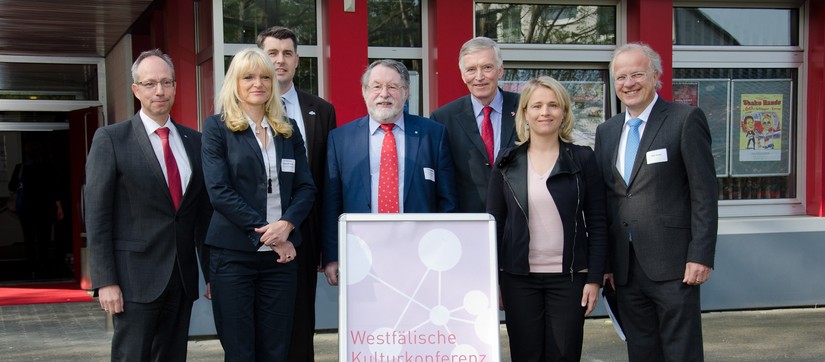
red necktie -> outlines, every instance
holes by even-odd
[[[162,146],[165,164],[166,164],[168,188],[176,210],[179,208],[182,197],[182,188],[180,175],[174,155],[169,144],[169,128],[163,127],[157,129],[156,132],[161,139]]]
[[[481,137],[484,144],[486,148],[489,161],[490,165],[495,161],[494,156],[494,140],[493,129],[490,115],[492,114],[493,108],[489,106],[485,106],[483,109],[483,116],[481,132]]]
[[[398,162],[396,144],[395,138],[392,132],[394,124],[383,124],[379,126],[386,132],[383,140],[380,161],[380,169],[378,191],[378,213],[399,213],[399,195]]]

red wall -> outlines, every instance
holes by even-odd
[[[475,36],[473,1],[437,0],[430,0],[429,42],[431,47],[429,55],[430,69],[430,87],[428,95],[430,103],[430,112],[447,103],[468,93],[467,87],[463,82],[458,65],[458,54],[463,43]]]
[[[672,30],[673,22],[672,18],[673,10],[673,4],[671,0],[628,0],[627,5],[627,42],[642,42],[647,44],[651,47],[661,56],[663,72],[660,78],[663,87],[658,91],[659,95],[666,99],[671,99],[672,87]]]
[[[326,0],[325,5],[327,13],[323,16],[328,30],[327,43],[322,47],[326,49],[324,63],[328,64],[326,84],[328,92],[326,99],[335,106],[337,121],[339,125],[343,124],[366,115],[367,113],[361,90],[360,79],[363,72],[368,65],[368,59],[367,0],[355,0],[355,12],[344,12],[343,0]]]
[[[195,129],[199,129],[199,121],[197,117],[197,88],[196,67],[194,2],[190,0],[167,0],[154,3],[147,12],[134,25],[132,31],[132,51],[134,60],[143,51],[155,48],[159,48],[170,56],[175,67],[176,87],[175,103],[171,111],[171,117],[177,122]],[[140,103],[135,99],[135,110],[140,109]],[[111,120],[115,122],[122,120]]]
[[[805,151],[806,163],[806,211],[808,215],[825,217],[825,105],[825,95],[822,86],[822,82],[825,77],[825,4],[820,1],[809,1],[810,9],[808,36],[809,36],[808,51],[808,68],[806,109],[807,127],[805,134],[807,146]]]

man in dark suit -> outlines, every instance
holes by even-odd
[[[199,133],[172,121],[169,114],[175,95],[175,77],[173,65],[169,56],[156,49],[141,53],[132,66],[132,91],[141,103],[141,110],[129,120],[98,129],[93,140],[86,166],[85,212],[92,286],[98,290],[100,307],[113,315],[114,329],[111,359],[121,361],[185,361],[190,317],[193,302],[199,297],[196,248],[201,246],[211,211],[204,185],[200,154],[201,142]]]
[[[477,37],[468,41],[462,46],[459,56],[459,64],[463,80],[471,93],[433,111],[431,118],[447,127],[452,156],[455,163],[458,195],[458,212],[486,213],[486,196],[492,165],[500,151],[513,146],[516,139],[514,123],[519,98],[518,94],[501,90],[497,85],[504,71],[500,48],[496,42],[486,37]]]
[[[402,111],[409,96],[409,73],[403,63],[386,59],[373,62],[362,75],[362,92],[369,114],[332,131],[329,140],[322,220],[323,225],[323,261],[328,282],[332,285],[338,284],[338,217],[343,213],[430,213],[455,211],[456,202],[453,167],[445,127],[429,119],[408,114]]]
[[[598,127],[595,140],[596,154],[607,190],[607,210],[613,274],[605,276],[616,288],[619,311],[626,336],[630,361],[701,361],[703,357],[700,296],[700,285],[709,279],[714,260],[718,214],[717,209],[717,183],[711,147],[711,136],[706,118],[701,109],[664,101],[655,93],[661,86],[662,66],[660,56],[647,45],[632,43],[620,47],[615,51],[610,69],[615,81],[617,95],[626,108],[626,112],[616,115]]]
[[[327,140],[329,132],[336,127],[336,116],[333,106],[321,98],[299,90],[295,86],[293,80],[299,61],[297,49],[297,36],[291,29],[275,26],[262,31],[257,38],[257,45],[268,54],[274,65],[281,96],[287,112],[287,116],[296,122],[306,145],[308,163],[317,190],[323,190],[324,171],[327,149]],[[293,327],[288,359],[292,362],[314,362],[315,305],[317,276],[320,266],[320,212],[322,197],[316,197],[310,213],[301,225],[300,229],[304,242],[298,247],[296,259],[298,266],[298,275]]]

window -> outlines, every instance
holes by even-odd
[[[795,69],[764,69],[746,68],[718,69],[675,69],[673,85],[674,101],[698,106],[704,110],[707,116],[712,135],[712,145],[719,186],[719,200],[796,198],[796,177],[791,159],[794,149],[791,136],[796,127],[795,87],[797,77]]]
[[[596,127],[615,113],[616,105],[611,94],[608,66],[617,38],[617,9],[615,5],[585,5],[567,4],[528,4],[478,1],[475,5],[476,35],[490,37],[500,44],[505,62],[505,72],[499,83],[502,89],[518,93],[529,79],[542,75],[549,75],[564,84],[570,95],[575,121],[573,136],[575,144],[594,146]]]
[[[274,25],[279,25],[288,27],[298,34],[301,45],[317,45],[317,17],[316,0],[223,0],[224,43],[255,44],[256,37],[263,30]]]
[[[380,59],[394,59],[403,63],[407,67],[410,74],[410,95],[405,109],[412,115],[420,115],[428,109],[429,104],[423,93],[428,86],[429,82],[426,77],[421,76],[425,71],[425,66],[422,60],[424,51],[422,31],[422,5],[426,6],[426,2],[419,0],[368,0],[368,63]]]
[[[768,9],[698,8],[676,7],[674,11],[674,23],[675,45],[744,46],[799,46],[798,21],[798,9]]]
[[[577,144],[593,147],[595,139],[596,127],[611,115],[610,106],[607,102],[608,96],[609,75],[607,69],[536,69],[507,67],[499,84],[502,89],[518,93],[527,81],[538,76],[548,75],[560,81],[565,87],[571,97],[571,107],[574,117],[573,141]]]
[[[318,58],[321,52],[318,45],[319,39],[318,6],[321,2],[317,0],[224,0],[222,9],[223,13],[224,37],[222,46],[216,52],[223,55],[223,63],[217,63],[224,68],[217,68],[215,72],[217,80],[216,87],[223,81],[223,75],[228,67],[234,54],[244,48],[256,45],[256,38],[259,33],[270,26],[278,25],[290,28],[298,37],[298,43],[299,62],[293,82],[297,88],[311,94],[318,95],[322,92],[319,79],[321,72]]]
[[[477,3],[475,8],[476,18],[476,34],[496,40],[500,43],[527,44],[611,45],[616,43],[616,8],[611,6],[556,5],[539,4]]]
[[[422,47],[422,13],[420,0],[368,0],[368,45],[383,47]]]
[[[318,63],[317,58],[304,57],[300,57],[298,65],[293,80],[293,84],[300,90],[314,95],[318,94]],[[228,69],[234,56],[224,56],[224,69]]]
[[[799,183],[803,176],[798,173],[797,139],[799,120],[799,82],[803,59],[799,32],[800,10],[795,8],[764,8],[678,7],[674,9],[673,101],[697,105],[707,114],[712,137],[712,144],[719,188],[720,215],[739,216],[778,215],[804,213],[798,192]]]

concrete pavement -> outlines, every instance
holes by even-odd
[[[825,308],[802,308],[773,310],[712,312],[703,314],[705,356],[707,361],[787,361],[800,362],[825,360]],[[110,354],[111,332],[106,331],[106,319],[96,303],[68,303],[0,307],[0,361],[108,361]],[[591,318],[586,321],[583,361],[627,361],[624,344],[616,335],[608,318]],[[223,361],[223,352],[219,342],[214,339],[190,339],[188,354],[190,361]],[[337,333],[318,333],[316,337],[316,362],[337,361]],[[502,326],[502,361],[509,362],[506,331]]]

